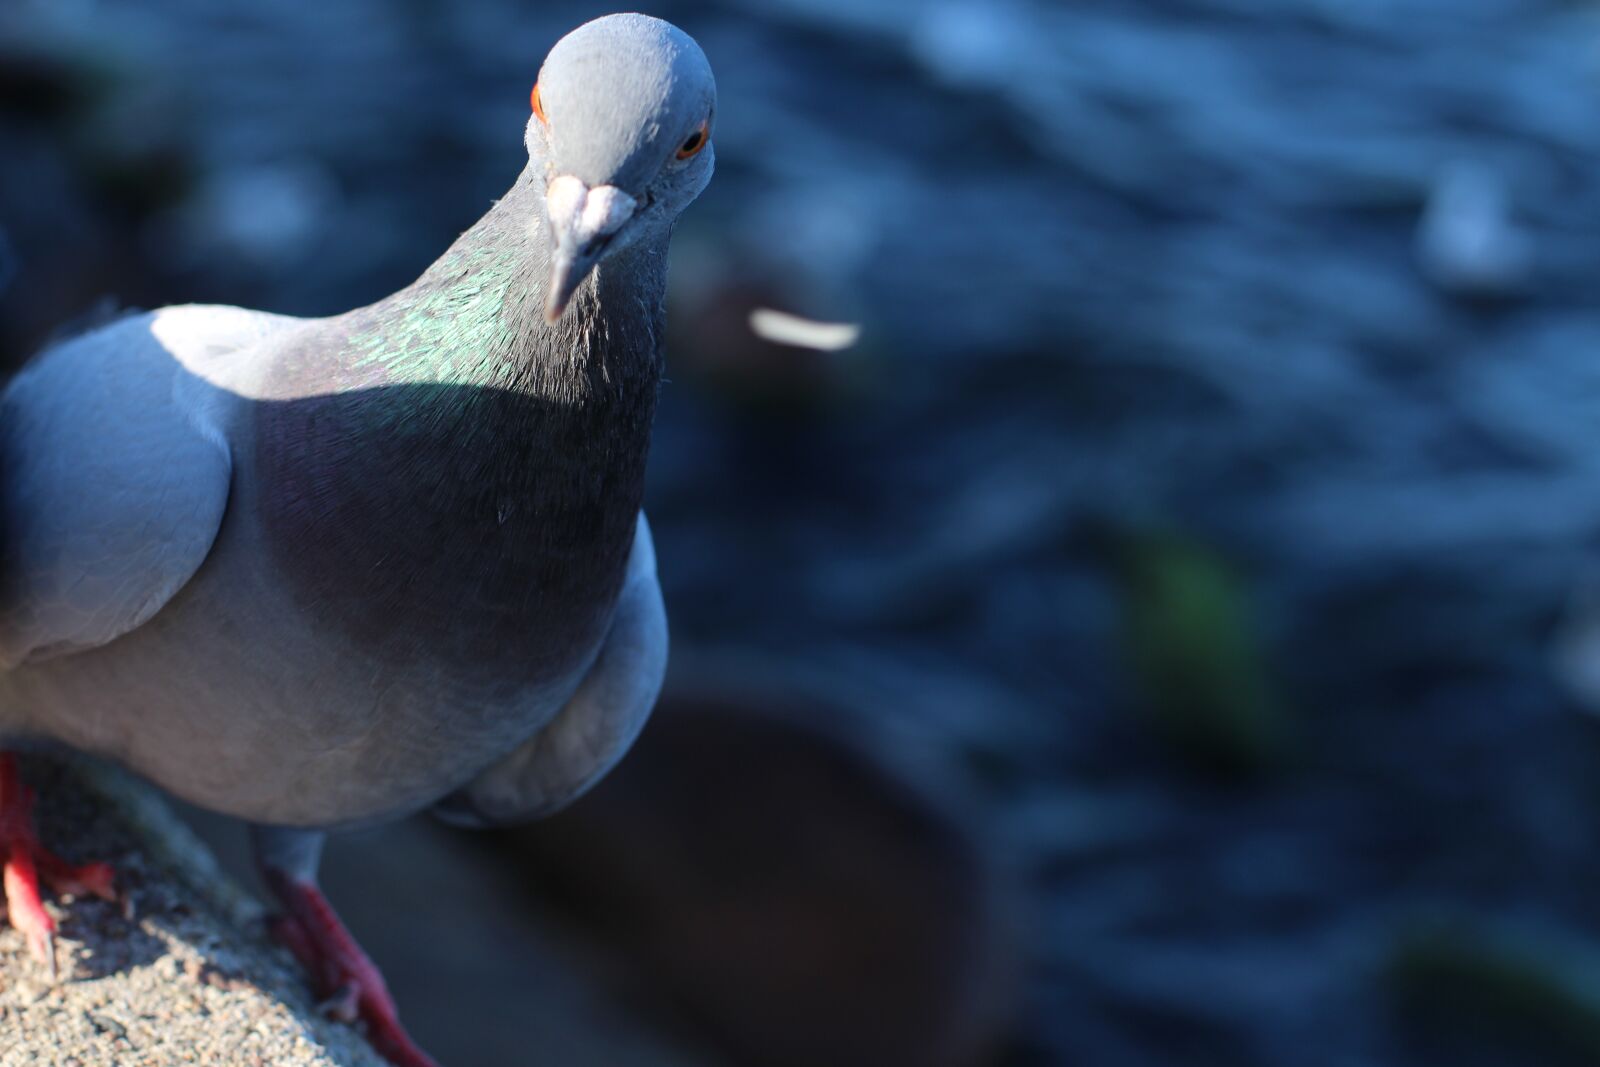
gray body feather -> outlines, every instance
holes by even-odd
[[[130,318],[54,347],[22,372],[0,398],[0,740],[46,738],[118,760],[194,804],[272,826],[317,828],[377,822],[448,799],[447,814],[474,822],[538,815],[572,800],[614,764],[637,735],[657,695],[666,663],[666,622],[640,497],[660,372],[666,250],[674,218],[710,180],[711,153],[679,149],[708,140],[715,92],[703,54],[677,29],[637,15],[591,22],[556,46],[540,75],[546,116],[528,124],[529,165],[510,192],[413,285],[376,304],[327,319],[303,320],[231,308],[177,307]],[[584,191],[558,223],[546,187]],[[549,323],[546,297],[560,276],[576,288]],[[553,228],[579,242],[561,266]]]
[[[479,556],[441,535],[414,558],[403,558],[406,539],[382,536],[392,510],[353,515],[348,500],[318,516],[342,528],[321,531],[311,516],[295,527],[273,528],[272,488],[260,484],[262,433],[301,401],[265,399],[276,346],[307,346],[339,335],[338,320],[310,323],[223,308],[166,308],[67,343],[32,365],[8,390],[0,410],[7,540],[0,565],[0,735],[56,740],[118,760],[192,803],[262,823],[324,827],[383,819],[425,806],[520,747],[546,752],[524,790],[531,811],[575,796],[621,756],[652,706],[665,661],[666,635],[649,535],[634,492],[618,503],[630,513],[616,574],[594,567],[562,596],[568,622],[552,624],[533,584],[501,589],[503,603],[479,603],[460,592],[511,579],[498,546],[460,531]],[[582,557],[583,544],[554,545],[527,527],[541,520],[540,481],[564,478],[561,456],[524,458],[532,491],[495,501],[529,518],[476,515],[539,551]],[[441,511],[469,525],[471,508],[448,492],[441,472],[433,481],[383,485],[402,507],[436,494]],[[378,560],[398,549],[377,579],[397,590],[385,603],[400,642],[370,626],[371,606],[358,595]],[[318,450],[274,467],[273,478],[309,482],[337,458]],[[359,388],[355,407],[384,405],[382,388]],[[434,626],[454,630],[454,641],[423,647]],[[599,688],[622,699],[575,701],[574,694]],[[479,656],[462,656],[453,643],[491,643]],[[304,436],[278,450],[326,444]],[[446,424],[439,445],[460,447]],[[341,609],[342,600],[360,605],[360,619]],[[351,532],[368,551],[350,551]],[[610,652],[612,631],[627,637]],[[542,741],[553,720],[564,728]],[[291,576],[287,559],[309,573]]]

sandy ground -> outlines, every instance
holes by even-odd
[[[71,859],[107,859],[115,865],[134,912],[130,920],[117,905],[94,899],[53,901],[50,906],[58,921],[59,980],[52,984],[46,972],[25,953],[22,938],[11,927],[0,927],[0,1067],[46,1064],[56,1067],[160,1067],[183,1064],[380,1067],[381,1063],[355,1031],[319,1017],[289,957],[264,939],[258,905],[218,873],[209,854],[151,792],[101,770],[60,764],[29,755],[25,773],[40,787],[39,826],[44,840]]]

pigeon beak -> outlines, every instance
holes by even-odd
[[[574,176],[562,174],[547,185],[546,213],[554,243],[550,276],[548,280],[545,317],[552,324],[559,320],[575,291],[602,257],[613,237],[635,213],[638,204],[633,197],[612,185],[590,187]]]

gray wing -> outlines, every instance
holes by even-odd
[[[481,825],[529,820],[554,812],[581,796],[619,761],[640,733],[659,695],[667,664],[668,632],[649,527],[641,511],[626,578],[611,627],[596,660],[567,704],[539,733],[434,809],[443,819],[460,824]]]
[[[53,348],[22,370],[0,400],[0,669],[108,642],[147,621],[191,578],[211,548],[227,505],[232,465],[220,418],[229,394],[207,381],[209,371],[294,320],[228,308],[181,307],[131,317]]]

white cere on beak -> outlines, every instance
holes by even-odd
[[[561,175],[550,181],[546,191],[546,211],[555,244],[546,308],[547,321],[554,323],[559,319],[572,295],[597,260],[601,242],[619,230],[637,212],[637,201],[621,189],[607,184],[591,188],[573,175]]]
[[[547,189],[547,209],[552,223],[555,227],[558,245],[564,246],[570,244],[580,248],[613,233],[635,213],[638,204],[634,198],[617,187],[608,185],[591,188],[574,176],[562,175],[552,180]]]

